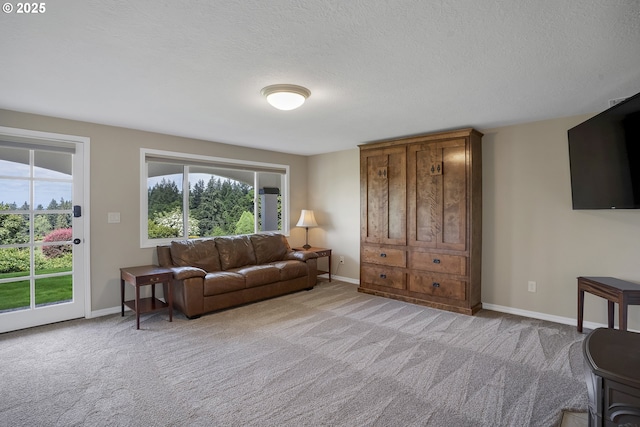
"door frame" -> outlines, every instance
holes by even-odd
[[[11,141],[18,142],[25,141],[23,142],[35,141],[43,143],[57,143],[74,144],[82,147],[83,180],[82,181],[82,196],[83,224],[82,228],[83,238],[83,242],[81,246],[85,262],[81,279],[84,290],[84,318],[91,318],[91,279],[90,268],[91,264],[90,251],[90,138],[81,136],[63,134],[0,126],[0,138],[6,138]]]

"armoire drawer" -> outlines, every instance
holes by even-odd
[[[362,262],[399,267],[406,267],[406,251],[397,249],[393,249],[371,246],[364,246],[362,250]]]
[[[410,264],[410,268],[433,272],[460,275],[467,275],[466,268],[467,258],[464,256],[451,255],[427,252],[420,252],[414,251],[409,253]]]
[[[382,286],[399,289],[406,289],[406,275],[404,271],[380,267],[381,268],[376,267],[362,266],[362,272],[361,283],[368,283],[379,286]]]
[[[409,274],[408,290],[414,292],[435,296],[459,300],[463,301],[466,300],[466,282],[458,280],[451,279],[444,276],[431,275],[413,274]]]

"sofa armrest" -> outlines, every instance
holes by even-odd
[[[173,273],[175,280],[185,280],[191,278],[198,277],[202,278],[206,276],[206,271],[200,268],[189,266],[184,266],[182,267],[172,267],[171,270]]]
[[[318,257],[317,253],[309,251],[289,251],[285,256],[285,260],[297,260],[306,262],[307,260],[312,259],[318,258]]]

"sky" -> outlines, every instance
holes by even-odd
[[[30,200],[29,189],[31,180],[29,177],[29,166],[23,164],[0,159],[0,202],[9,203],[15,203],[19,207]],[[44,208],[54,199],[58,202],[62,197],[65,201],[72,200],[72,181],[70,175],[34,166],[34,208],[41,204]]]
[[[15,203],[18,208],[30,200],[29,189],[31,181],[29,165],[21,163],[0,159],[0,202],[8,204]],[[72,179],[70,175],[47,169],[34,166],[34,208],[40,205],[46,208],[53,198],[59,202],[62,198],[66,201],[72,200]],[[179,189],[181,186],[182,174],[176,174],[157,177],[149,177],[148,182],[149,189],[164,178],[177,183]],[[190,175],[191,181],[196,183],[200,178],[207,182],[212,176],[208,174],[195,173]],[[222,177],[215,177],[222,179],[229,179]]]

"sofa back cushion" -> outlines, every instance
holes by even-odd
[[[276,261],[281,261],[290,250],[289,245],[284,235],[275,233],[267,233],[263,234],[256,234],[249,236],[255,252],[256,260],[257,264],[264,264]]]
[[[256,265],[256,259],[254,249],[249,237],[245,235],[238,236],[220,237],[215,238],[216,246],[218,251],[222,270],[227,270],[248,265]]]
[[[197,239],[195,240],[183,240],[171,242],[171,256],[174,264],[180,266],[194,266],[202,269],[208,272],[221,271],[220,257],[214,239]]]
[[[171,247],[170,243],[165,245],[157,245],[157,254],[158,262],[159,266],[166,267],[171,267],[175,265],[171,257]]]

